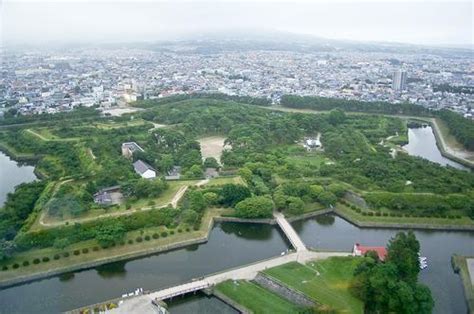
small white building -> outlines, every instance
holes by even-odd
[[[134,171],[138,174],[143,178],[147,179],[151,179],[156,177],[156,170],[148,164],[145,162],[141,160],[137,160],[137,161],[133,163]]]

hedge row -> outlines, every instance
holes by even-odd
[[[66,251],[60,254],[58,253],[53,255],[52,259],[57,260],[69,257],[72,253],[75,257],[81,254],[88,254],[91,250],[95,252],[100,250],[100,246],[96,246],[89,248],[77,249],[71,252]],[[149,241],[152,239],[158,239],[161,237],[168,237],[168,231],[162,231],[161,234],[156,233],[156,232],[151,235],[139,236],[135,240],[130,239],[126,242],[129,244],[140,243],[144,241],[142,240]],[[41,262],[45,263],[50,262],[51,258],[47,256],[40,258],[34,258],[31,264],[40,264]],[[126,244],[125,240],[109,246],[103,246],[102,249],[106,249],[114,247],[118,245],[122,246]],[[22,261],[21,266],[26,267],[30,266],[30,261]],[[11,265],[11,269],[16,269],[20,267],[19,263],[15,263]],[[10,269],[8,265],[2,265],[2,271],[6,271]],[[191,232],[190,228],[185,228],[184,231],[187,232]],[[170,230],[169,234],[173,235],[175,233],[174,230]],[[182,233],[184,229],[177,229],[178,233]]]
[[[171,226],[179,213],[178,210],[171,208],[163,208],[148,211],[138,212],[133,215],[102,219],[88,222],[81,224],[77,223],[73,225],[64,226],[32,232],[22,233],[15,239],[17,246],[20,250],[27,250],[33,248],[39,248],[52,247],[56,238],[68,238],[72,243],[94,239],[97,231],[100,227],[114,225],[120,222],[124,227],[126,232],[157,226]]]

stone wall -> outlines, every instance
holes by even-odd
[[[253,281],[265,288],[277,294],[283,298],[291,302],[304,307],[311,307],[315,305],[315,302],[302,293],[282,284],[274,279],[264,274],[259,273]]]

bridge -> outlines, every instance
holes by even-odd
[[[271,258],[235,268],[198,278],[186,283],[145,294],[129,297],[119,301],[119,307],[108,311],[107,313],[138,313],[142,314],[153,313],[158,313],[158,308],[151,302],[163,301],[178,296],[208,288],[227,280],[251,280],[255,278],[260,271],[291,262],[295,262],[304,263],[310,260],[323,259],[333,256],[346,256],[352,254],[348,252],[316,252],[308,250],[303,242],[293,228],[281,213],[275,211],[274,216],[278,224],[294,248],[296,252],[292,252],[276,257]],[[70,313],[80,313],[76,309]]]
[[[297,252],[303,252],[307,251],[307,249],[305,245],[293,228],[285,218],[283,214],[279,212],[274,212],[274,216],[278,224],[287,237],[294,248]]]
[[[333,256],[346,256],[351,253],[345,252],[314,252],[305,249],[304,252],[289,253],[285,255],[272,258],[213,274],[208,275],[186,283],[145,294],[129,298],[123,300],[119,307],[108,311],[107,313],[139,313],[143,314],[152,313],[157,313],[157,308],[152,303],[152,301],[160,301],[211,287],[226,280],[251,280],[255,278],[259,271],[274,267],[291,262],[305,262],[311,260],[327,258]]]

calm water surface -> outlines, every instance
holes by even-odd
[[[34,173],[34,167],[30,165],[23,164],[15,161],[11,159],[6,155],[0,151],[0,207],[3,205],[9,192],[13,192],[15,186],[21,183],[34,181],[36,177]]]
[[[461,164],[451,160],[443,156],[442,155],[436,143],[436,139],[432,129],[429,125],[425,127],[415,128],[408,128],[408,135],[409,143],[403,147],[410,155],[422,157],[429,160],[440,164],[445,166],[448,165],[459,169],[466,170],[470,169]]]
[[[474,256],[474,232],[419,231],[414,232],[421,245],[421,253],[428,258],[428,268],[420,272],[420,280],[430,287],[435,301],[434,313],[452,314],[462,314],[467,313],[467,309],[460,277],[452,271],[450,259],[453,254]],[[385,246],[390,238],[394,236],[400,230],[392,229],[375,229],[359,228],[334,215],[326,215],[315,218],[297,222],[291,224],[307,246],[313,247],[323,250],[336,250],[351,251],[354,243],[358,242],[365,245]]]
[[[192,246],[182,249],[129,261],[110,264],[97,268],[74,273],[66,276],[55,277],[15,287],[0,290],[0,313],[55,313],[80,307],[84,305],[97,303],[116,297],[140,287],[147,289],[159,289],[186,282],[196,277],[278,255],[289,247],[287,240],[283,237],[278,228],[270,225],[223,223],[215,226],[210,235],[209,241],[205,244]],[[229,309],[223,306],[221,311],[213,311],[222,304],[219,300],[196,297],[188,304],[172,304],[178,312],[188,309],[208,309],[206,313],[219,313]]]

